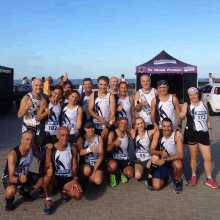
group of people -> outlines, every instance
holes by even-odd
[[[190,161],[192,173],[190,185],[197,186],[197,180],[196,176],[198,147],[201,151],[205,162],[204,164],[207,177],[205,184],[214,188],[219,188],[211,176],[211,156],[209,136],[212,130],[207,105],[200,100],[198,89],[194,87],[188,88],[189,101],[184,103],[180,109],[178,98],[168,93],[169,87],[167,80],[161,80],[157,82],[157,89],[151,88],[151,77],[145,74],[140,77],[142,88],[137,91],[134,98],[128,95],[128,85],[126,81],[120,81],[115,77],[99,76],[98,81],[98,91],[92,92],[92,80],[88,78],[83,79],[84,94],[79,94],[78,90],[73,90],[71,82],[66,80],[59,85],[53,87],[51,94],[43,94],[43,82],[39,79],[33,79],[33,91],[27,94],[22,100],[18,113],[18,117],[23,119],[21,144],[10,151],[3,176],[6,198],[6,211],[13,210],[14,196],[19,185],[18,193],[28,200],[32,200],[30,193],[32,189],[39,189],[39,194],[46,196],[44,210],[44,214],[52,214],[52,195],[59,190],[61,194],[61,201],[65,203],[71,198],[79,200],[83,197],[84,183],[102,184],[104,171],[109,174],[111,187],[116,187],[119,179],[124,183],[134,176],[139,182],[145,178],[148,190],[160,190],[169,179],[173,176],[172,182],[175,193],[182,193],[182,187],[180,178],[183,173],[183,161],[184,155],[183,142],[188,145],[191,157]],[[30,172],[29,168],[33,160],[34,155],[39,161],[39,174]],[[181,133],[182,121],[186,116],[187,122],[183,138]]]

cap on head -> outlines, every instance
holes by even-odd
[[[157,82],[157,87],[161,86],[162,85],[167,85],[168,86],[169,85],[167,81],[165,80],[161,80]]]
[[[84,126],[84,128],[95,128],[95,126],[93,122],[91,121],[87,121]]]

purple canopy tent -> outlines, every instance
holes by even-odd
[[[179,98],[180,102],[186,101],[187,97],[187,89],[192,86],[197,86],[197,66],[191,65],[183,62],[173,57],[167,53],[163,50],[162,52],[157,55],[149,61],[143,64],[136,67],[136,90],[141,89],[140,78],[143,74],[149,74],[151,77],[151,81],[152,87],[156,88],[157,81],[162,79],[166,79],[169,83],[169,88],[170,86],[169,92],[175,94]]]

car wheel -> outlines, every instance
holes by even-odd
[[[210,117],[211,116],[215,116],[215,112],[213,112],[212,108],[209,102],[208,104],[208,108]]]

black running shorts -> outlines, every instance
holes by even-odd
[[[209,134],[208,132],[198,131],[196,131],[185,129],[184,136],[184,144],[190,145],[194,145],[198,143],[200,143],[200,144],[209,146],[210,145]]]

